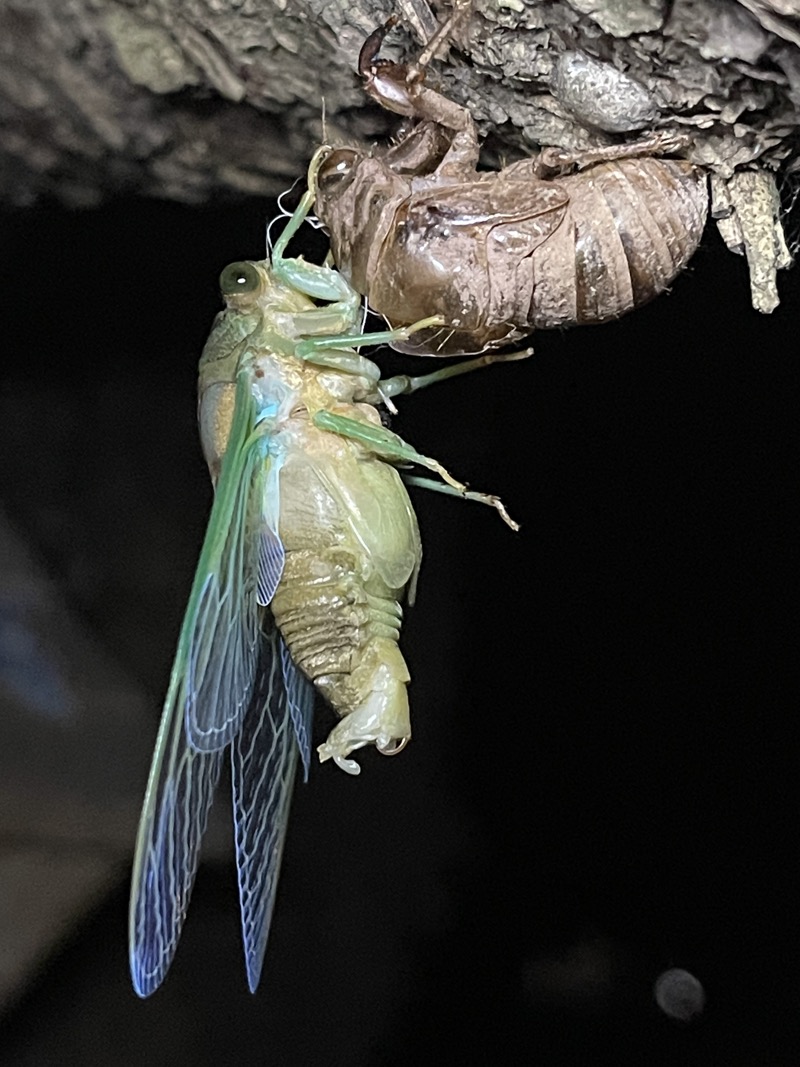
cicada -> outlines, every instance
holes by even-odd
[[[416,121],[387,152],[372,154],[346,146],[332,151],[320,171],[316,213],[327,229],[337,267],[391,324],[409,323],[424,316],[442,315],[448,329],[428,329],[395,344],[401,350],[436,356],[469,354],[512,343],[540,328],[605,322],[641,305],[666,289],[691,258],[702,236],[708,207],[707,174],[684,159],[656,158],[685,150],[686,138],[666,130],[628,143],[574,153],[550,149],[496,171],[477,171],[479,144],[475,122],[467,109],[423,84],[424,62],[400,64],[377,58],[383,39],[397,20],[394,16],[366,39],[358,62],[366,91],[385,108]],[[437,32],[423,54],[431,57],[450,29],[458,11]]]
[[[135,992],[146,997],[160,985],[173,958],[196,873],[200,846],[224,760],[230,752],[240,905],[248,984],[254,992],[260,977],[298,759],[308,776],[315,686],[341,718],[317,753],[353,774],[360,770],[350,753],[370,744],[386,755],[398,752],[411,736],[407,690],[409,671],[398,647],[404,594],[412,599],[422,553],[417,522],[398,465],[410,480],[492,505],[513,526],[498,498],[469,491],[436,461],[422,455],[382,424],[377,406],[451,374],[486,365],[490,359],[418,378],[381,378],[378,366],[355,350],[362,346],[394,341],[440,322],[430,318],[400,330],[364,334],[362,300],[335,268],[286,257],[286,247],[313,205],[318,167],[327,150],[319,150],[309,169],[309,188],[275,244],[270,260],[232,264],[220,276],[226,307],[216,318],[199,366],[199,420],[202,445],[216,492],[179,639],[157,740],[136,843],[130,906],[130,964]],[[416,465],[437,473],[439,482],[406,474]]]

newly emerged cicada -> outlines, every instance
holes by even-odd
[[[686,160],[659,158],[685,149],[685,138],[663,131],[630,143],[573,153],[550,149],[496,171],[478,171],[479,141],[470,111],[423,84],[424,62],[406,66],[377,58],[383,39],[398,18],[392,17],[366,40],[358,64],[367,92],[382,106],[417,122],[385,153],[369,154],[349,146],[332,151],[321,168],[316,212],[330,236],[334,263],[375,310],[396,326],[439,314],[447,329],[429,328],[393,346],[420,355],[448,356],[472,353],[514,342],[540,328],[604,322],[642,304],[667,288],[693,255],[702,235],[708,207],[707,175]],[[438,31],[424,52],[430,59],[458,16],[458,11]]]
[[[442,483],[406,476],[408,480],[490,504],[514,527],[497,498],[466,491],[438,462],[422,455],[381,424],[377,405],[451,375],[489,364],[491,357],[422,377],[381,379],[378,366],[354,350],[361,346],[395,341],[441,321],[429,319],[400,330],[363,334],[361,298],[335,269],[285,257],[285,248],[313,205],[321,149],[309,168],[309,189],[275,245],[270,261],[234,263],[220,275],[226,309],[218,315],[202,354],[199,371],[199,420],[203,448],[215,487],[215,498],[178,643],[146,793],[135,850],[130,907],[130,963],[135,992],[146,997],[160,985],[173,958],[198,864],[199,849],[225,756],[231,754],[236,853],[247,976],[251,991],[259,984],[297,760],[309,771],[314,685],[341,718],[317,753],[353,774],[359,770],[350,753],[370,744],[386,755],[398,752],[411,736],[407,691],[409,672],[398,647],[403,594],[412,597],[422,554],[416,518],[397,466],[418,465],[438,473]]]

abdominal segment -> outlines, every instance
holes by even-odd
[[[281,472],[281,508],[280,533],[286,554],[284,572],[270,607],[294,660],[335,709],[342,720],[319,750],[321,760],[333,758],[341,768],[357,774],[358,765],[346,758],[354,750],[372,743],[388,754],[403,744],[411,735],[407,690],[410,674],[398,646],[402,614],[399,602],[419,560],[418,533],[405,489],[395,470],[350,442],[338,442],[334,458],[308,450],[287,457]],[[359,529],[366,515],[372,520],[369,532]]]

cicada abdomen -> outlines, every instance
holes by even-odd
[[[701,241],[707,212],[707,176],[687,161],[648,157],[595,164],[584,171],[557,179],[569,202],[557,229],[535,249],[532,258],[532,297],[527,324],[530,329],[604,322],[643,304],[665,290],[688,263]]]

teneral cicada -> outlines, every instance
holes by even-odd
[[[470,111],[423,84],[424,64],[404,65],[377,58],[383,40],[395,17],[367,38],[358,61],[366,91],[384,107],[416,121],[390,149],[375,155],[347,147],[334,150],[321,167],[316,212],[328,231],[336,266],[390,323],[402,324],[438,314],[445,320],[446,329],[431,328],[394,344],[401,350],[436,356],[467,354],[517,341],[535,329],[606,321],[640,305],[666,289],[691,258],[703,233],[708,201],[706,173],[684,159],[659,158],[685,149],[685,138],[664,131],[633,142],[577,153],[549,149],[497,171],[478,171],[479,141]],[[457,15],[446,22],[425,50],[430,57]]]
[[[512,526],[498,498],[468,491],[436,461],[422,455],[382,425],[376,405],[464,369],[466,365],[419,378],[399,377],[381,380],[378,366],[355,351],[360,346],[397,340],[440,320],[426,320],[403,330],[363,334],[361,299],[334,268],[285,257],[286,246],[314,203],[316,173],[324,151],[311,162],[309,188],[266,261],[234,263],[220,275],[226,309],[218,315],[199,362],[199,416],[202,444],[215,487],[215,497],[178,644],[146,792],[135,852],[130,909],[130,962],[135,992],[146,997],[159,986],[173,958],[197,868],[199,848],[226,752],[231,756],[236,852],[247,976],[252,991],[260,978],[297,760],[308,774],[314,685],[330,703],[341,719],[317,752],[353,774],[359,770],[350,753],[370,744],[386,755],[400,751],[411,735],[407,691],[409,672],[398,647],[402,596],[413,591],[422,554],[415,513],[396,465],[429,468],[443,480],[408,479],[494,505]]]

